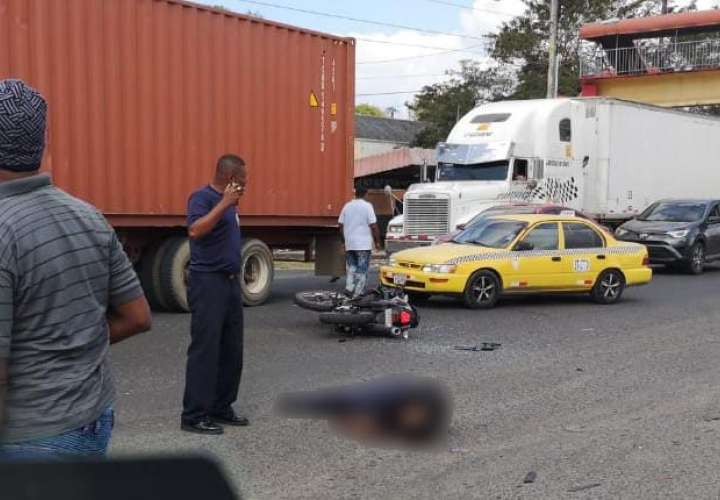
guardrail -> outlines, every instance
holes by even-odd
[[[661,44],[649,46],[636,46],[604,50],[600,49],[590,56],[580,60],[580,77],[649,74],[665,72],[689,71],[712,68],[720,68],[720,39],[706,39],[706,40]]]

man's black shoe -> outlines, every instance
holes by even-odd
[[[183,431],[195,433],[199,434],[212,435],[221,435],[225,432],[221,426],[209,419],[203,419],[194,423],[190,423],[182,422],[181,427]]]
[[[234,410],[226,413],[220,414],[215,414],[211,416],[213,421],[219,423],[232,426],[249,426],[249,420],[245,417],[239,416],[234,413]]]

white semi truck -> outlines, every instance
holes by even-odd
[[[446,143],[438,144],[435,182],[412,185],[404,196],[404,213],[389,223],[386,244],[389,253],[405,248],[431,244],[436,236],[451,232],[486,208],[512,202],[546,202],[565,206],[581,211],[610,226],[631,218],[658,199],[675,197],[690,198],[720,197],[720,119],[664,108],[608,98],[568,98],[544,100],[506,101],[481,105],[462,118],[452,130]]]

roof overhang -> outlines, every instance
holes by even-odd
[[[673,34],[678,30],[688,33],[695,33],[709,31],[720,30],[720,10],[707,10],[663,15],[593,23],[582,26],[580,30],[580,39],[599,42],[605,39],[618,37],[643,38],[649,38]]]
[[[355,160],[354,171],[355,178],[367,176],[413,166],[428,165],[436,165],[435,150],[418,148],[400,148],[388,152]]]

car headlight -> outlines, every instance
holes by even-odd
[[[682,238],[686,237],[689,233],[689,229],[684,229],[682,230],[669,231],[665,234],[673,238]]]
[[[401,234],[403,231],[403,227],[400,225],[389,225],[387,231],[388,233],[395,234]]]
[[[393,257],[390,257],[388,261],[390,266],[396,266],[397,264],[397,259]]]
[[[456,272],[456,265],[440,264],[434,264],[432,265],[425,265],[423,268],[423,272],[428,273],[443,273],[443,274]]]
[[[622,237],[627,235],[631,232],[627,230],[622,228],[623,227],[618,227],[615,232],[615,236]]]

